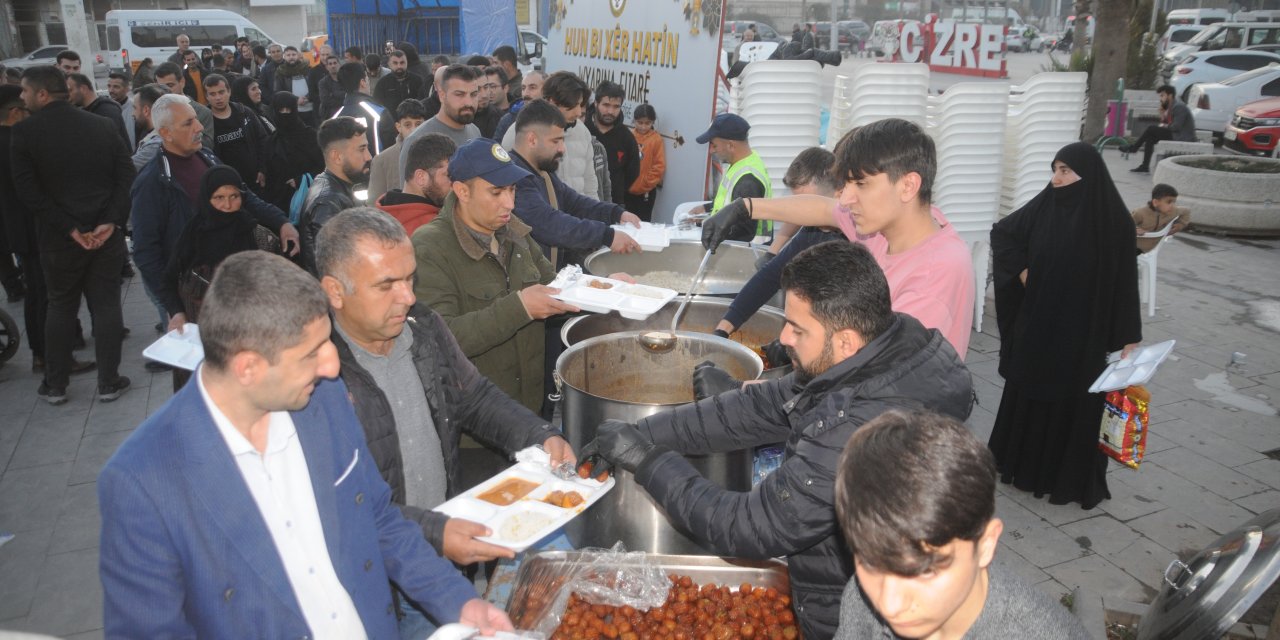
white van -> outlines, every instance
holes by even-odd
[[[1231,20],[1232,14],[1224,9],[1177,9],[1169,12],[1166,17],[1166,24],[1171,25],[1208,25]]]
[[[163,63],[177,50],[176,37],[185,33],[190,39],[190,48],[198,52],[203,48],[220,45],[225,49],[233,49],[237,38],[243,36],[265,45],[275,41],[260,28],[241,14],[225,10],[113,10],[106,13],[107,50],[102,54],[112,71],[125,70],[134,71],[144,58],[151,58],[155,66]]]

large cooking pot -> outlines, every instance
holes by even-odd
[[[561,338],[566,347],[593,337],[627,331],[638,331],[670,328],[672,319],[683,298],[676,298],[645,320],[632,320],[615,313],[582,315],[569,319],[561,329]],[[731,335],[730,339],[754,349],[764,345],[778,338],[785,323],[785,316],[782,310],[771,306],[763,306]],[[678,329],[688,331],[710,334],[724,315],[731,303],[730,299],[699,295],[693,298],[682,315]],[[768,369],[761,376],[767,379],[780,377],[791,370],[788,366]]]
[[[561,394],[564,434],[578,452],[595,437],[597,427],[608,418],[631,422],[693,401],[692,372],[697,363],[709,360],[739,379],[755,379],[762,372],[762,360],[750,349],[733,341],[706,334],[678,331],[676,347],[668,353],[650,353],[638,343],[639,330],[592,337],[572,345],[561,354],[556,363],[556,383]],[[618,471],[614,489],[565,528],[569,539],[577,548],[589,546],[608,548],[620,540],[630,550],[677,554],[701,554],[712,553],[672,527],[662,510],[628,472]],[[687,457],[703,476],[728,490],[745,491],[751,488],[752,450]]]
[[[670,246],[659,251],[647,251],[628,254],[615,254],[607,248],[599,249],[584,260],[584,270],[592,275],[605,276],[614,273],[623,272],[637,278],[641,283],[673,289],[686,294],[705,252],[701,242],[694,240],[671,240]],[[742,242],[728,241],[721,244],[710,260],[704,280],[696,293],[733,297],[756,272],[755,261],[766,249]],[[779,307],[782,303],[776,299],[770,302]],[[652,280],[644,276],[657,273]]]

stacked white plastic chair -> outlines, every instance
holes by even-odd
[[[989,234],[999,212],[1003,167],[1003,144],[1010,85],[1004,82],[960,83],[949,88],[938,98],[930,98],[929,133],[934,140],[937,151],[937,171],[933,187],[933,201],[944,213],[951,224],[966,242],[971,251],[975,288],[973,327],[981,331],[989,262]]]
[[[789,194],[782,181],[787,169],[796,156],[805,149],[818,144],[820,130],[821,68],[816,61],[794,61],[764,60],[749,64],[741,76],[739,88],[738,113],[751,124],[749,140],[752,147],[761,157],[770,175],[774,196]]]
[[[1051,177],[1051,160],[1063,146],[1078,141],[1084,114],[1087,74],[1080,72],[1039,73],[1011,90],[1004,140],[1005,171],[1001,196],[1001,216],[1006,215],[1025,204],[1045,187]]]
[[[829,111],[829,116],[825,147],[829,150],[833,150],[838,142],[852,126],[852,83],[849,77],[844,75],[837,75],[834,82],[833,96]]]
[[[849,88],[850,104],[848,128],[856,127],[887,118],[903,118],[922,126],[926,125],[929,84],[929,70],[927,65],[918,63],[879,63],[862,65],[856,69]]]

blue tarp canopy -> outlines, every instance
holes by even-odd
[[[506,45],[518,47],[519,41],[516,22],[514,1],[506,0],[468,0],[461,5],[462,53],[489,55],[499,46]]]

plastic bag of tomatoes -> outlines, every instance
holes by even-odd
[[[633,610],[647,610],[659,607],[667,600],[671,584],[664,572],[642,552],[627,552],[620,542],[610,550],[586,550],[569,569],[558,575],[531,576],[532,587],[527,602],[523,602],[519,612],[513,611],[513,619],[519,628],[538,631],[548,636],[560,625],[573,600],[603,607],[627,607]]]

